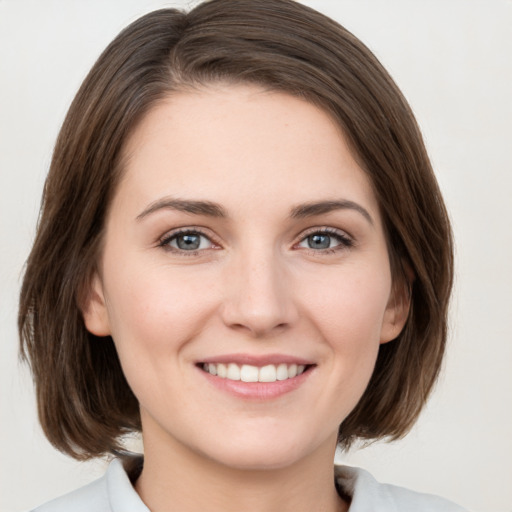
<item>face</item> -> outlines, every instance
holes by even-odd
[[[288,95],[247,86],[213,86],[202,91],[175,94],[153,108],[128,141],[124,152],[125,172],[109,210],[99,274],[94,278],[84,316],[88,329],[96,335],[112,335],[127,379],[140,402],[145,447],[160,444],[237,468],[275,468],[290,465],[328,445],[332,453],[339,425],[363,395],[375,363],[379,345],[398,336],[407,315],[394,299],[386,242],[377,203],[368,179],[353,158],[339,129],[329,116],[311,104]]]

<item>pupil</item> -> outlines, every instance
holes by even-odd
[[[324,249],[329,248],[330,244],[330,236],[328,235],[319,234],[315,234],[308,237],[308,244],[310,248],[320,249]]]
[[[177,244],[180,249],[189,250],[194,250],[199,248],[200,242],[200,235],[188,234],[186,235],[182,235],[177,238]]]

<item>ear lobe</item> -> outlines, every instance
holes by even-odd
[[[87,329],[90,333],[100,337],[111,335],[109,320],[102,283],[100,278],[96,272],[95,272],[90,282],[89,288],[85,294],[81,309],[85,325]]]
[[[394,340],[402,331],[408,318],[411,306],[412,287],[413,277],[408,275],[398,280],[401,281],[395,285],[394,284],[385,313],[381,330],[380,343],[382,344]]]

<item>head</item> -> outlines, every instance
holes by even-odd
[[[452,280],[452,242],[446,211],[413,114],[393,81],[368,49],[344,28],[317,12],[292,1],[211,0],[186,13],[171,9],[152,12],[127,27],[104,51],[85,80],[69,110],[57,142],[44,193],[41,215],[34,247],[28,261],[21,294],[19,323],[23,354],[30,360],[36,384],[40,419],[47,436],[58,449],[81,459],[121,450],[121,435],[141,429],[139,403],[125,379],[113,341],[87,331],[83,316],[94,279],[100,270],[109,213],[127,167],[126,147],[133,135],[152,111],[165,100],[181,94],[214,88],[248,86],[300,99],[323,111],[338,127],[355,162],[365,173],[377,203],[386,243],[395,300],[405,304],[409,315],[401,332],[390,342],[381,344],[366,390],[340,426],[338,441],[345,448],[355,440],[397,439],[406,433],[417,418],[438,375],[446,341],[446,316]]]

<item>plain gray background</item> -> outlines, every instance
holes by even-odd
[[[308,0],[308,4],[333,17],[362,39],[384,63],[408,98],[420,122],[452,220],[455,233],[457,274],[448,355],[441,379],[431,402],[407,439],[390,445],[380,444],[338,457],[345,462],[366,467],[380,480],[442,495],[478,512],[512,512],[512,200],[512,2],[508,0]],[[166,6],[186,6],[195,2],[142,0],[0,0],[0,335],[1,341],[0,510],[20,512],[92,480],[104,472],[104,461],[79,463],[55,452],[45,440],[38,425],[30,376],[17,362],[16,304],[23,264],[33,238],[44,178],[49,164],[53,143],[70,101],[94,60],[120,29],[146,11]]]

